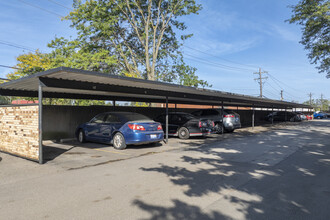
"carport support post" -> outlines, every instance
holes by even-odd
[[[285,106],[285,123],[287,120],[287,108]]]
[[[272,126],[273,124],[274,120],[273,116],[274,118],[274,107],[272,105]]]
[[[222,108],[221,106],[222,109],[221,114],[222,118],[221,116],[222,120],[222,135],[224,132],[224,116],[223,118],[224,114],[224,109],[223,100],[221,103]]]
[[[43,88],[42,90],[43,85],[39,80],[38,96],[39,114],[38,118],[39,130],[39,164],[43,164],[43,147],[42,143],[43,135],[42,136],[43,132],[42,123],[43,113],[42,115],[43,105],[42,101],[43,99]]]
[[[253,109],[252,114],[252,129],[254,129],[255,121],[255,111],[254,106],[253,104],[252,111]]]
[[[168,98],[166,95],[166,144],[168,144]]]

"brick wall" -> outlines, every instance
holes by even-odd
[[[38,114],[38,105],[26,105],[24,106],[0,106],[0,151],[10,153],[19,156],[34,160],[38,160],[39,154]]]

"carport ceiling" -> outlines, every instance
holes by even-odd
[[[212,90],[195,88],[168,83],[131,78],[101,73],[63,67],[53,69],[16,80],[5,83],[0,85],[0,95],[7,96],[38,97],[38,92],[39,84],[43,85],[43,98],[61,98],[80,99],[103,100],[131,101],[146,102],[164,103],[167,96],[170,103],[213,105],[220,105],[222,101],[226,106],[264,107],[271,108],[309,108],[309,106],[296,103],[267,99]]]

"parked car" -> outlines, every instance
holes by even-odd
[[[286,112],[282,111],[280,112],[273,112],[267,115],[265,119],[265,120],[270,121],[272,121],[273,118],[273,121],[293,121],[291,122],[301,121],[301,118],[297,113],[293,112]]]
[[[306,115],[307,120],[312,120],[313,119],[313,115]]]
[[[327,118],[327,114],[322,112],[316,112],[313,114],[315,120],[316,119],[320,119]]]
[[[192,136],[205,136],[211,134],[214,130],[214,122],[210,120],[206,119],[200,119],[188,113],[180,112],[176,112],[172,113],[168,113],[168,135],[171,136],[177,136],[181,139],[187,139]],[[155,120],[156,121],[161,123],[164,128],[165,128],[166,120],[166,116],[167,115],[163,114],[158,116]]]
[[[216,133],[222,133],[222,128],[227,132],[232,132],[236,129],[241,128],[240,115],[230,110],[224,110],[222,119],[222,110],[220,109],[202,109],[200,110],[194,111],[192,114],[199,118],[205,118],[214,121]],[[223,125],[223,127],[222,127],[222,123]]]
[[[297,116],[300,117],[301,122],[302,121],[307,120],[307,118],[305,114],[301,112],[296,112]]]
[[[92,118],[89,122],[79,125],[76,131],[76,136],[79,142],[84,143],[82,142],[88,141],[104,143],[112,143],[115,149],[125,149],[127,145],[143,144],[148,143],[153,143],[162,141],[164,137],[164,133],[162,127],[160,123],[156,122],[145,116],[140,114],[129,112],[107,112],[96,115],[93,119]]]

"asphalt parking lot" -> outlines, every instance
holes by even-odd
[[[169,144],[162,143],[143,145],[130,145],[124,150],[116,150],[111,145],[95,143],[84,143],[82,144],[77,141],[70,141],[63,143],[55,143],[51,141],[44,141],[44,158],[47,164],[60,166],[66,169],[71,169],[71,170],[106,164],[123,160],[170,151],[184,149],[191,147],[197,147],[221,141],[230,138],[242,137],[246,135],[251,135],[277,128],[286,124],[291,125],[293,123],[281,123],[281,124],[258,126],[253,129],[251,128],[244,128],[236,130],[234,133],[226,133],[222,135],[214,134],[204,137],[193,137],[187,140],[182,140],[176,137],[169,137]]]
[[[58,144],[54,143],[44,143],[49,153],[48,162],[42,165],[1,153],[0,170],[0,219],[173,219],[330,219],[330,212],[328,208],[330,200],[330,120],[315,120],[310,122],[279,124],[272,126],[241,129],[232,134],[216,135],[203,139],[181,140],[171,137],[169,145],[157,145],[130,147],[123,151],[117,151],[106,145],[89,143],[82,145],[75,143]]]

